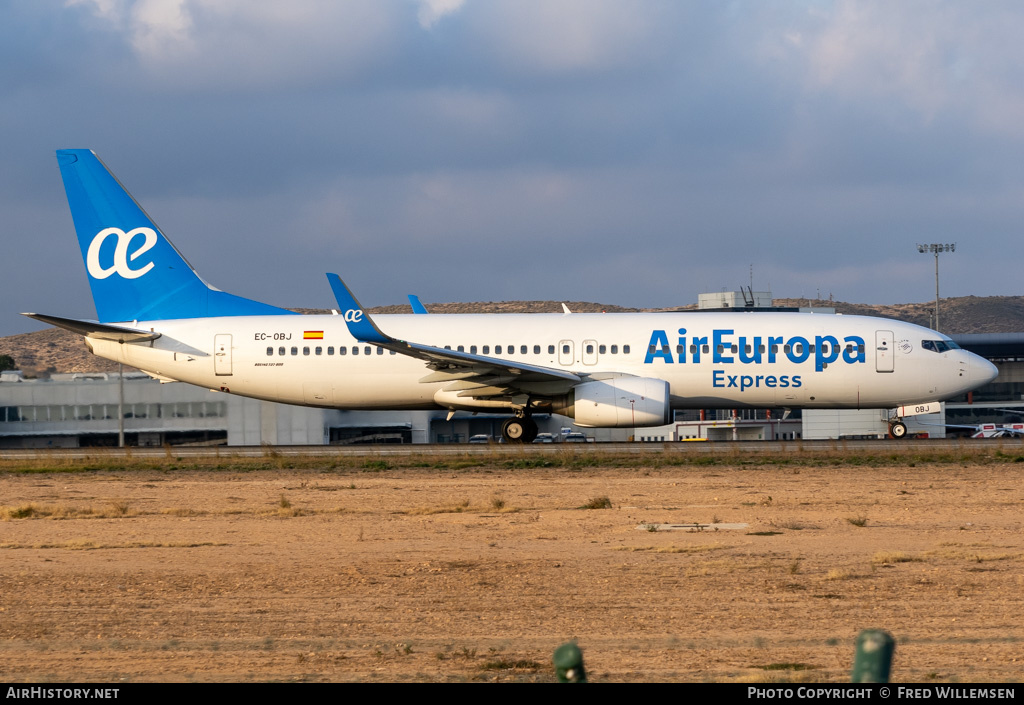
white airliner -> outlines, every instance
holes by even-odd
[[[795,313],[674,313],[596,314],[571,313],[476,315],[379,315],[371,318],[337,275],[328,274],[340,314],[306,316],[225,293],[205,283],[91,150],[59,150],[57,156],[99,319],[90,321],[35,314],[25,315],[81,334],[92,353],[142,369],[162,381],[177,381],[270,401],[338,409],[437,409],[510,413],[502,432],[507,441],[530,442],[538,431],[532,413],[562,413],[584,427],[643,427],[669,424],[673,408],[889,408],[891,435],[899,438],[907,433],[901,417],[935,411],[935,402],[971,391],[996,377],[993,364],[960,348],[945,335],[916,325],[872,317]]]

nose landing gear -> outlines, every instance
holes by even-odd
[[[899,419],[894,419],[889,422],[889,437],[895,439],[901,439],[906,437],[907,433],[907,426]]]

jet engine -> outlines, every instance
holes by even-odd
[[[610,379],[586,382],[575,386],[565,400],[564,406],[556,405],[555,412],[572,416],[579,427],[643,427],[664,425],[670,422],[669,384],[661,379],[633,377],[616,377]]]

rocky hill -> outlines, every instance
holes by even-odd
[[[89,354],[80,336],[58,329],[46,330],[0,338],[0,354],[10,355],[28,376],[44,376],[54,372],[90,372],[117,371],[117,364]],[[1024,296],[988,297],[970,297],[942,299],[940,311],[941,328],[946,334],[1024,332]],[[935,305],[931,302],[884,305],[870,305],[808,299],[775,299],[777,306],[802,306],[833,307],[839,313],[888,317],[930,327]],[[431,314],[466,313],[555,313],[563,311],[559,301],[519,301],[515,302],[426,303]],[[571,311],[578,312],[629,312],[654,309],[638,309],[588,302],[566,302]],[[410,305],[371,308],[370,313],[411,313]],[[325,313],[329,311],[310,309],[293,309],[300,313]],[[687,306],[677,310],[689,310],[696,306]]]

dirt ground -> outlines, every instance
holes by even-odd
[[[361,461],[348,467],[315,464],[256,469],[223,461],[208,469],[166,466],[72,472],[0,473],[0,670],[1,681],[551,681],[551,653],[563,641],[578,640],[592,681],[848,681],[856,636],[864,628],[885,628],[898,640],[892,679],[903,682],[1019,682],[1024,668],[1024,487],[1015,458],[854,464],[830,458],[793,464],[751,462],[661,466],[657,458],[626,459],[619,467],[527,467],[497,456],[493,462]]]

